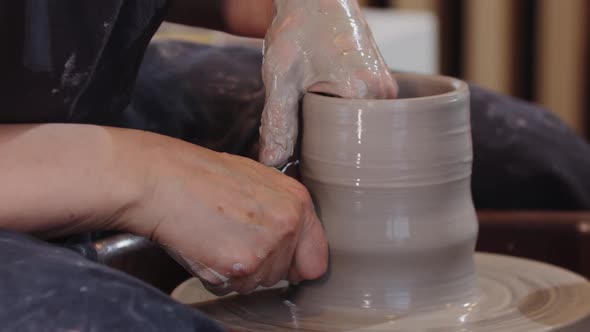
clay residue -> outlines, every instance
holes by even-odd
[[[275,4],[275,17],[265,39],[264,61],[262,72],[264,83],[266,87],[266,103],[262,118],[260,159],[263,163],[274,166],[282,164],[292,155],[298,132],[297,121],[297,114],[300,97],[307,91],[320,92],[346,98],[379,99],[395,98],[398,88],[378,49],[357,2],[353,0],[303,0],[299,1],[277,0]]]
[[[75,52],[70,55],[70,56],[67,60],[64,65],[64,70],[62,74],[60,82],[61,88],[68,87],[75,87],[80,85],[82,80],[87,74],[87,72],[76,72],[76,64],[77,56]]]

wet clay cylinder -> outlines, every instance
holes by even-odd
[[[467,84],[454,78],[413,74],[396,74],[400,89],[399,100],[355,100],[334,98],[310,93],[303,99],[303,131],[301,161],[302,180],[310,192],[326,231],[330,246],[330,269],[323,279],[302,284],[291,300],[295,305],[309,309],[314,307],[341,310],[399,313],[453,303],[463,303],[471,296],[475,283],[473,255],[477,233],[477,222],[470,189],[472,146],[469,113],[469,93]]]
[[[334,98],[310,93],[304,97],[301,166],[302,180],[309,190],[329,240],[330,260],[328,273],[322,279],[257,291],[251,294],[212,299],[202,295],[205,291],[196,278],[180,286],[175,292],[204,313],[232,331],[515,331],[590,331],[590,283],[584,278],[557,267],[518,258],[473,252],[478,228],[470,191],[472,152],[469,115],[469,92],[466,83],[452,78],[411,74],[396,74],[400,89],[399,100],[355,100]]]

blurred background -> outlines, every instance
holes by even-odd
[[[492,90],[541,104],[555,113],[578,133],[586,138],[590,138],[590,96],[587,92],[590,87],[590,1],[584,0],[359,0],[366,9],[366,17],[386,60],[391,67],[398,70],[445,74],[465,79]],[[212,44],[243,44],[255,47],[261,46],[261,41],[233,37],[220,33],[165,24],[155,38],[189,39]]]
[[[424,11],[431,13],[437,19],[438,29],[437,36],[440,43],[438,54],[441,73],[461,77],[493,90],[539,103],[555,112],[558,116],[579,133],[589,138],[590,98],[587,92],[590,85],[590,36],[589,32],[590,2],[583,0],[396,0],[385,1],[362,1],[366,5]]]

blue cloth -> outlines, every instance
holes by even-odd
[[[22,234],[4,231],[0,231],[0,331],[38,332],[47,331],[195,331],[217,332],[223,330],[193,308],[177,303],[160,291],[126,274],[87,260],[74,251],[46,243]]]

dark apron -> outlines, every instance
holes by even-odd
[[[145,50],[152,36],[163,20],[167,4],[167,0],[19,0],[0,0],[0,74],[0,123],[80,122],[85,123],[100,123],[102,118],[122,110],[129,102],[136,76]]]

